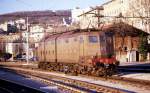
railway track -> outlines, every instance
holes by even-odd
[[[29,70],[23,69],[11,68],[11,70],[15,70],[15,72],[16,72],[31,78],[35,80],[37,80],[43,82],[47,84],[58,86],[58,88],[62,91],[69,91],[69,93],[127,93],[127,91],[116,88],[109,87],[97,84],[87,82],[79,80],[67,78],[66,77],[62,77],[53,75],[49,75],[42,73],[38,72],[40,71]]]
[[[150,81],[146,80],[142,80],[130,78],[124,77],[114,76],[105,78],[101,77],[96,77],[84,75],[81,75],[81,76],[89,78],[92,78],[97,80],[101,80],[105,81],[106,80],[112,82],[118,83],[126,85],[137,86],[135,87],[143,88],[144,87],[146,89],[150,90],[150,86],[149,88],[150,84]]]
[[[150,87],[150,81],[146,80],[142,80],[130,78],[123,77],[117,76],[109,77],[105,78],[101,77],[90,76],[84,75],[80,75],[78,76],[89,78],[96,80],[108,81],[118,83],[120,83],[124,85],[131,85],[133,87],[135,86],[139,88],[144,88],[146,90],[150,91],[149,85]],[[64,82],[64,80],[66,83],[73,84],[75,86],[77,86],[81,88],[77,91],[83,90],[82,88],[86,89],[95,90],[91,92],[101,92],[105,91],[108,92],[108,91],[106,90],[108,89],[103,89],[99,88],[99,91],[96,85],[95,84],[93,85],[88,82],[87,81],[88,85],[87,84],[77,83],[73,80],[70,80],[66,79],[66,80],[56,76],[54,75],[55,76],[47,75],[43,78],[52,78],[57,81]],[[129,92],[131,93],[131,91],[126,91],[126,89],[122,91],[122,90],[115,89],[113,88],[114,89],[113,93],[117,93],[124,92]],[[47,72],[44,70],[44,71],[40,69],[30,68],[24,68],[27,69],[34,70],[43,72]],[[9,68],[14,68],[15,66],[11,67]],[[24,72],[27,74],[29,73]],[[77,88],[75,87],[74,87],[75,89]],[[18,67],[21,68],[23,67]],[[125,88],[120,88],[123,89]],[[109,92],[110,93],[111,93],[113,92]],[[56,73],[58,73],[57,71]],[[77,93],[76,91],[75,93]],[[143,93],[142,91],[141,93]]]
[[[124,82],[128,83],[126,82],[130,83],[139,84],[145,85],[148,86],[146,85],[150,86],[150,81],[145,80],[133,79],[134,78],[121,77],[118,75],[119,76],[106,77],[107,78],[101,77],[90,76],[84,75],[80,75],[84,77],[96,78],[97,80],[102,79],[102,80],[107,79],[112,80],[116,80],[120,82]],[[15,67],[29,69],[31,69],[34,70],[32,69],[36,70],[40,70],[41,72],[41,69],[29,67],[20,65],[18,66],[12,65],[14,66],[5,66],[8,67]],[[123,72],[126,71],[124,72],[128,71],[127,72],[129,71],[130,73],[130,68],[129,70],[126,69],[125,71],[123,68]],[[146,71],[142,70],[143,73],[148,73],[146,69]],[[136,70],[133,71],[132,69],[131,73],[132,71],[135,72],[139,72]],[[120,69],[120,68],[119,67],[119,69]],[[45,71],[45,70],[44,69],[44,71]],[[60,73],[61,73],[61,72],[60,71]],[[141,82],[142,82],[142,83],[141,84]]]

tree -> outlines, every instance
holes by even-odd
[[[7,60],[11,58],[12,56],[12,54],[8,53],[3,53],[5,52],[0,51],[0,58],[1,58],[6,61]]]
[[[11,58],[12,56],[12,54],[8,53],[4,53],[4,57],[5,61]]]
[[[147,59],[147,54],[149,51],[149,47],[146,46],[148,46],[147,37],[143,36],[143,33],[140,38],[140,42],[138,50],[141,55],[142,58],[140,59],[143,61]]]
[[[8,24],[7,26],[8,28],[7,32],[10,33],[16,33],[18,30],[17,26],[15,25]]]

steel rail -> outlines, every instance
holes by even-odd
[[[0,87],[0,93],[14,93],[14,92],[3,87]]]

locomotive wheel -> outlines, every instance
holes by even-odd
[[[98,76],[104,76],[104,69],[105,68],[101,67],[96,71],[96,76],[100,77]]]
[[[85,75],[86,73],[84,69],[82,69],[80,70],[80,74],[81,74]]]
[[[60,64],[59,67],[59,71],[62,72],[63,72],[63,64]]]
[[[80,74],[86,75],[87,73],[87,66],[81,66],[78,68],[80,68],[79,72],[80,70]]]
[[[79,72],[78,67],[78,65],[76,64],[71,66],[70,65],[71,74],[77,76]]]
[[[113,72],[111,68],[107,68],[106,71],[106,75],[108,76],[112,76]]]
[[[69,65],[64,64],[63,68],[63,72],[66,74],[70,73],[71,71]]]
[[[108,76],[112,76],[112,72],[110,68],[104,68],[104,77],[107,78]]]
[[[96,76],[96,73],[97,71],[94,67],[91,73],[93,75],[91,76]]]
[[[77,76],[78,75],[78,71],[76,70],[75,69],[72,73],[72,75]]]
[[[93,68],[92,67],[88,67],[87,71],[87,75],[90,75],[88,76],[92,75]]]

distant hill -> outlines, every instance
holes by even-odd
[[[71,15],[71,10],[59,10],[57,11],[48,10],[44,11],[27,11],[19,12],[9,13],[1,15],[0,16],[0,23],[2,23],[6,21],[19,19],[20,18],[26,18],[27,15],[29,18],[29,23],[39,23],[54,24],[58,24],[63,23],[63,19],[64,19],[68,20],[69,18],[70,16],[71,18],[72,13]]]

